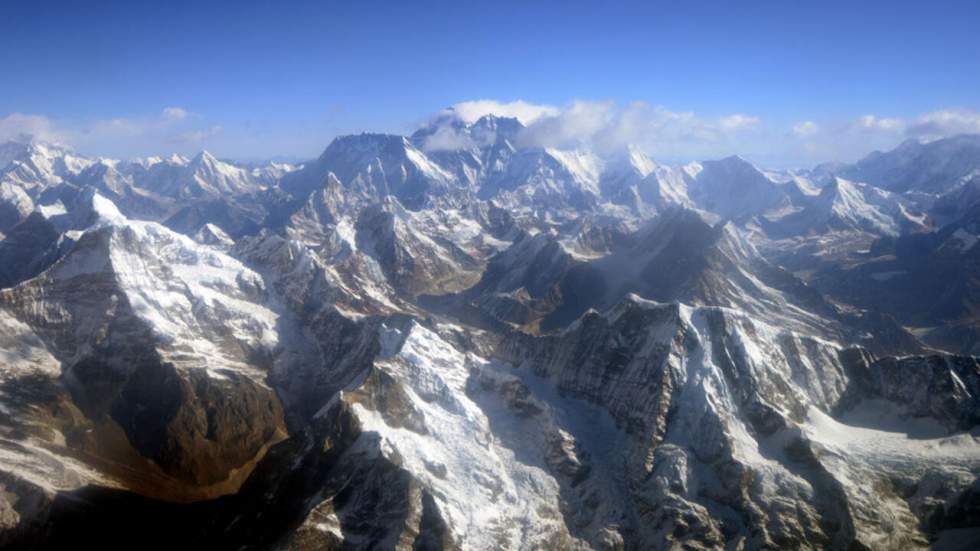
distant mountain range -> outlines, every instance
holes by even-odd
[[[133,547],[268,549],[918,549],[980,546],[980,135],[962,135],[924,143],[913,140],[850,165],[830,164],[807,170],[765,170],[738,156],[667,167],[632,146],[615,152],[528,147],[519,120],[488,115],[469,125],[448,112],[410,136],[367,134],[337,137],[318,158],[302,163],[232,163],[209,154],[117,160],[79,156],[67,147],[40,142],[0,144],[0,548]]]

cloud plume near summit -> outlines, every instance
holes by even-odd
[[[457,119],[469,124],[486,115],[517,118],[525,127],[516,140],[521,147],[564,148],[591,147],[600,152],[610,152],[633,144],[661,157],[679,157],[706,153],[740,135],[758,128],[761,122],[760,117],[737,113],[712,118],[700,116],[692,112],[681,112],[640,101],[622,105],[612,101],[574,101],[565,106],[537,105],[521,100],[506,103],[489,100],[460,102],[434,116],[430,122],[438,127],[426,144],[428,150],[447,150],[471,147],[472,139],[457,132],[447,122]]]
[[[773,165],[807,164],[832,159],[852,160],[873,150],[891,148],[906,139],[930,140],[965,133],[980,132],[980,113],[967,109],[945,109],[907,118],[870,114],[827,120],[778,121],[740,112],[709,116],[690,111],[680,111],[642,101],[623,104],[612,101],[577,100],[562,106],[534,103],[522,100],[506,102],[484,99],[457,103],[429,118],[428,124],[436,128],[424,144],[428,151],[458,150],[480,145],[469,135],[460,132],[451,124],[454,119],[470,125],[484,115],[518,119],[525,127],[516,138],[520,147],[567,148],[588,147],[600,153],[612,153],[634,145],[659,160],[683,161],[723,156],[739,153]]]

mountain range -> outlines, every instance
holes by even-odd
[[[801,170],[768,170],[738,156],[674,166],[657,163],[639,149],[544,148],[530,145],[520,120],[489,115],[469,124],[448,111],[411,135],[363,134],[338,137],[315,159],[300,163],[240,163],[208,154],[120,160],[84,157],[67,147],[37,141],[0,146],[0,548],[107,547],[257,549],[744,549],[971,549],[980,546],[980,200],[980,135],[909,142],[850,164],[829,164]]]

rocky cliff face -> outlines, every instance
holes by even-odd
[[[636,524],[619,522],[625,541],[634,546],[669,546],[671,541],[707,548],[742,544],[748,548],[844,548],[856,545],[874,549],[925,546],[930,535],[921,528],[933,513],[925,504],[938,496],[970,492],[971,477],[962,477],[959,467],[949,468],[942,456],[960,458],[960,446],[973,447],[971,436],[957,433],[959,420],[973,409],[973,393],[948,381],[965,376],[971,386],[977,371],[974,360],[910,358],[896,362],[907,367],[932,363],[932,370],[915,370],[922,384],[901,387],[917,395],[916,401],[895,391],[894,359],[867,364],[851,359],[854,354],[831,343],[778,330],[729,310],[654,304],[631,297],[608,315],[588,314],[559,337],[530,337],[517,334],[503,342],[501,357],[552,381],[561,393],[593,403],[607,411],[628,436],[619,463],[628,482],[630,508]],[[881,407],[908,408],[907,416],[928,419],[950,427],[918,440],[866,423]],[[960,405],[952,411],[922,404],[932,402]],[[976,468],[978,456],[971,451],[966,462]],[[872,477],[873,483],[852,484],[858,477]],[[910,498],[909,488],[918,488],[919,494]],[[730,516],[729,511],[749,512]]]
[[[283,436],[283,413],[278,399],[263,379],[276,343],[275,314],[258,305],[264,292],[260,278],[232,259],[152,224],[130,222],[103,204],[99,226],[87,231],[69,253],[39,277],[0,293],[7,353],[15,360],[8,367],[6,384],[16,396],[12,404],[25,413],[10,419],[9,431],[29,430],[34,425],[54,424],[47,433],[38,434],[38,452],[21,451],[30,455],[81,456],[106,465],[105,471],[129,487],[140,488],[151,495],[178,498],[208,496],[236,490],[267,447]],[[18,340],[32,344],[37,353],[27,359],[16,354]]]
[[[920,410],[909,411],[929,433],[899,434],[880,413],[902,404],[869,374],[885,364],[858,350],[776,329],[731,310],[653,303],[632,296],[608,314],[589,313],[560,336],[537,337],[515,334],[501,342],[448,325],[388,322],[378,328],[378,353],[352,390],[343,391],[315,414],[316,438],[333,459],[319,471],[325,478],[302,521],[281,540],[288,548],[348,547],[622,549],[665,548],[678,543],[690,548],[920,548],[941,531],[972,526],[964,512],[975,492],[969,473],[980,461],[972,438],[934,422]],[[926,377],[934,390],[952,375],[940,367]],[[459,350],[463,345],[496,356],[493,360]],[[936,509],[946,499],[963,505]],[[949,366],[971,362],[949,358]]]

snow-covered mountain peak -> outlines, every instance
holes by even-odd
[[[691,206],[687,190],[689,177],[683,170],[657,164],[639,148],[635,146],[629,146],[604,157],[600,182],[600,187],[602,198],[617,205],[626,206],[641,219],[648,218],[674,205]]]
[[[900,214],[903,210],[898,199],[888,192],[873,187],[855,183],[840,177],[834,177],[823,189],[818,198],[837,218],[887,235],[898,235],[900,231]]]
[[[185,165],[190,162],[190,159],[177,153],[174,153],[169,156],[165,158],[166,161],[176,165]]]
[[[218,159],[206,151],[202,151],[192,159],[188,160],[182,157],[174,157],[164,160],[144,160],[131,166],[138,169],[134,172],[136,185],[148,191],[169,197],[187,200],[212,199],[228,199],[253,193],[259,190],[260,186],[249,171]]]
[[[20,147],[12,146],[7,151],[13,155],[5,166],[0,166],[0,179],[10,182],[36,194],[48,186],[55,185],[75,176],[92,164],[93,160],[75,155],[68,147],[37,141],[32,141]]]
[[[173,153],[167,156],[155,156],[136,158],[129,162],[143,167],[144,168],[149,168],[154,165],[161,163],[166,163],[175,166],[184,166],[190,163],[191,159],[185,156],[175,153]]]
[[[30,139],[25,141],[10,141],[0,144],[0,169],[2,169],[13,160],[19,158],[24,161],[44,159],[52,163],[59,158],[69,156],[77,161],[85,160],[76,154],[72,148],[63,144]]]
[[[468,132],[477,144],[484,147],[496,144],[507,143],[513,144],[525,127],[517,118],[496,116],[491,113],[482,117],[468,127]]]
[[[545,148],[544,152],[559,163],[576,181],[587,186],[592,191],[598,194],[597,186],[602,169],[603,163],[601,158],[593,152],[583,149],[571,149]]]
[[[189,161],[190,166],[205,168],[209,170],[219,170],[219,163],[225,165],[226,163],[221,162],[206,150],[202,150]]]
[[[944,193],[953,189],[962,178],[980,167],[980,134],[965,134],[924,142],[910,139],[891,151],[873,153],[854,164],[841,169],[840,173],[850,179],[871,184],[891,191],[902,192]]]
[[[640,148],[634,145],[627,146],[627,151],[630,165],[640,173],[645,176],[654,171],[659,165],[652,159]]]
[[[406,137],[399,135],[379,133],[365,133],[340,136],[335,138],[321,155],[321,159],[334,157],[339,154],[354,155],[351,159],[360,161],[373,159],[387,152],[397,152],[410,145]]]
[[[393,194],[403,202],[417,208],[424,204],[429,196],[437,196],[449,193],[460,185],[454,176],[436,163],[403,136],[364,133],[358,135],[344,136],[334,139],[319,158],[302,169],[285,175],[279,183],[280,188],[299,200],[305,200],[313,191],[321,187],[327,174],[332,172],[345,186],[364,198],[378,198]]]
[[[38,155],[51,158],[74,154],[73,149],[66,145],[48,142],[32,140],[27,145],[27,152],[32,155]]]
[[[518,131],[525,128],[525,124],[518,118],[487,113],[475,119],[465,119],[454,107],[449,107],[439,112],[423,129],[431,129],[441,126],[452,125],[458,128],[481,129],[493,131],[501,131],[509,133]]]
[[[91,204],[92,212],[97,215],[100,221],[106,224],[123,224],[128,221],[120,212],[113,202],[96,192],[91,192]]]
[[[242,349],[228,349],[221,342],[233,338],[254,353],[271,353],[277,342],[276,314],[264,306],[264,283],[259,275],[217,249],[204,245],[155,223],[130,220],[123,216],[111,201],[94,192],[91,196],[91,210],[97,217],[70,253],[39,277],[21,285],[54,286],[71,290],[75,284],[70,281],[103,273],[111,275],[115,292],[123,295],[138,317],[150,327],[159,342],[158,347],[163,355],[181,366],[205,368],[216,377],[221,377],[221,369],[245,370],[260,380]]]
[[[149,169],[156,165],[165,164],[173,166],[184,166],[190,163],[190,159],[177,153],[173,153],[168,156],[157,156],[139,157],[123,162],[124,165],[132,168],[137,167],[144,170]]]
[[[506,151],[514,149],[514,144],[525,127],[518,119],[514,118],[496,116],[492,114],[485,115],[473,122],[468,122],[461,119],[450,108],[412,134],[411,140],[422,150],[431,153],[449,155],[458,152],[467,152],[475,158],[478,164],[483,164],[500,153],[494,153],[494,148]]]
[[[741,219],[771,210],[785,207],[790,202],[784,190],[753,165],[741,157],[733,156],[715,161],[705,161],[696,166],[688,165],[686,169],[693,179],[689,187],[689,194],[698,207],[718,214],[725,218]]]
[[[646,177],[660,166],[641,149],[635,145],[630,145],[611,154],[605,155],[603,159],[602,178],[615,178],[635,175],[641,178]]]
[[[698,177],[706,177],[710,176],[719,179],[724,178],[740,182],[768,180],[763,172],[750,162],[737,154],[717,160],[701,161],[702,172]]]
[[[486,129],[500,132],[515,133],[526,127],[518,118],[514,117],[499,116],[492,114],[485,114],[469,126],[474,129]]]

